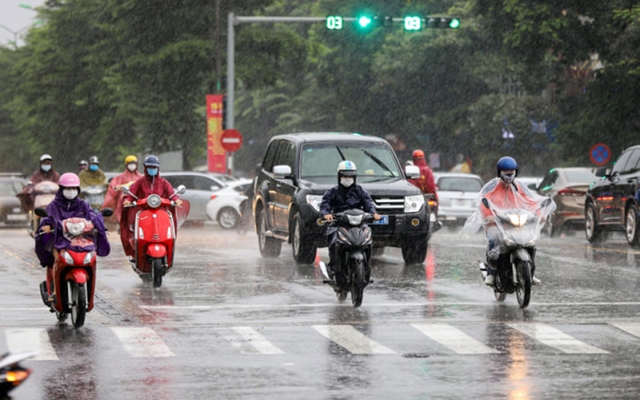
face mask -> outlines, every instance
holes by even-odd
[[[354,178],[344,177],[343,176],[340,180],[340,183],[345,187],[349,187],[353,185],[355,180]]]
[[[71,200],[75,199],[78,195],[78,190],[76,189],[64,189],[63,191],[63,195],[66,199]]]
[[[41,169],[46,172],[50,171],[52,167],[50,164],[44,164],[46,165],[41,165]]]
[[[509,184],[513,183],[513,182],[515,178],[515,173],[513,173],[505,174],[504,171],[501,171],[500,177],[505,183]]]
[[[131,163],[127,165],[127,169],[132,172],[136,170],[137,169],[137,165],[135,163]]]
[[[158,168],[147,168],[147,171],[148,175],[152,176],[156,176],[158,173]]]
[[[97,166],[99,165],[93,164],[89,166],[89,169],[92,171],[97,171],[99,167]]]

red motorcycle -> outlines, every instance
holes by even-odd
[[[86,313],[92,310],[95,290],[96,274],[96,255],[94,243],[95,228],[92,222],[83,218],[69,218],[62,221],[62,233],[70,242],[69,249],[59,249],[53,267],[53,282],[47,274],[47,280],[41,284],[40,289],[43,301],[56,315],[58,321],[63,322],[70,313],[74,327],[79,328],[84,324]],[[46,210],[42,208],[35,208],[35,213],[42,218],[47,216]],[[109,216],[114,212],[108,208],[101,211],[103,216]],[[48,301],[55,288],[56,295],[54,301]]]
[[[172,269],[177,229],[186,220],[191,206],[188,201],[182,199],[182,207],[177,207],[174,201],[162,198],[158,195],[153,194],[144,199],[139,199],[126,188],[122,188],[123,192],[137,199],[126,208],[122,218],[127,218],[129,228],[133,230],[132,246],[135,254],[129,259],[133,269],[144,281],[152,281],[155,288],[161,287],[163,276]],[[181,194],[185,192],[185,188],[182,184],[174,194]],[[135,215],[131,215],[133,206],[137,209]]]

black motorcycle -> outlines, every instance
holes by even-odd
[[[19,363],[25,360],[33,357],[37,354],[29,351],[24,353],[15,353],[17,354],[6,353],[0,357],[0,399],[4,399],[9,398],[7,394],[24,382],[28,378],[32,372],[31,370],[23,367]]]
[[[334,220],[333,225],[337,227],[336,257],[333,277],[330,277],[323,262],[319,263],[323,274],[326,278],[323,282],[332,286],[340,302],[344,301],[350,291],[353,306],[358,307],[362,304],[364,288],[371,282],[370,277],[371,273],[370,262],[372,250],[372,232],[368,224],[374,219],[372,214],[366,213],[359,209],[353,209],[334,214]]]
[[[536,245],[540,237],[540,232],[548,214],[556,207],[550,199],[544,199],[536,210],[530,210],[513,208],[500,210],[489,202],[485,197],[482,202],[493,214],[495,223],[500,232],[500,254],[498,259],[491,262],[491,266],[481,262],[479,267],[484,279],[487,275],[487,268],[492,268],[496,270],[494,288],[495,299],[499,301],[504,301],[507,294],[516,293],[518,303],[521,308],[527,307],[530,301],[533,274],[535,270],[535,257]]]

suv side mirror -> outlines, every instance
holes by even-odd
[[[420,177],[420,170],[418,166],[413,165],[409,165],[405,167],[405,175],[410,179],[416,179]]]
[[[602,177],[606,175],[606,167],[599,167],[595,172],[595,176],[600,177]]]
[[[176,193],[181,194],[185,193],[186,189],[187,188],[183,185],[179,185],[181,186],[178,186],[177,191]]]
[[[273,167],[274,178],[279,179],[290,179],[292,178],[292,174],[291,167],[287,165],[277,165]]]

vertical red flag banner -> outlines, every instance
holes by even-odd
[[[221,144],[223,111],[223,95],[206,95],[207,138],[207,149],[208,171],[226,173],[226,153]]]

